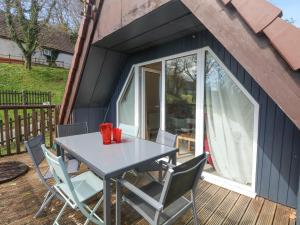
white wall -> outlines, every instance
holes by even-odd
[[[5,57],[7,55],[13,55],[21,57],[22,56],[22,52],[21,51],[15,42],[12,41],[7,39],[0,38],[0,57]]]
[[[63,53],[59,53],[58,57],[56,61],[59,61],[56,63],[57,65],[58,66],[66,68],[70,68],[72,60],[73,55],[71,54]],[[61,63],[62,62],[64,63]]]
[[[22,55],[23,57],[22,51],[21,51],[16,43],[10,40],[2,38],[0,38],[0,57],[7,58],[9,54],[12,59],[15,59],[22,60]],[[57,66],[66,68],[70,68],[71,63],[73,55],[65,53],[59,53],[57,60]],[[37,49],[32,58],[33,62],[39,62],[37,63],[48,65],[46,57],[43,55],[42,50],[38,49]]]

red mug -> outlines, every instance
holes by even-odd
[[[113,128],[113,140],[117,143],[121,143],[122,130],[118,128]]]
[[[108,145],[106,144],[111,144],[111,137],[112,127],[112,123],[103,123],[99,125],[99,130],[102,135],[103,143],[103,144]]]

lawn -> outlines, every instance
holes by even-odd
[[[67,80],[68,70],[60,68],[52,68],[45,66],[33,66],[31,71],[26,70],[23,65],[16,64],[12,64],[0,63],[0,90],[13,90],[20,91],[24,90],[31,91],[49,91],[53,93],[52,100],[54,104],[61,104],[64,92],[65,85]]]

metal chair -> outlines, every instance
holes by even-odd
[[[53,197],[57,197],[61,200],[64,201],[62,197],[58,194],[48,182],[48,180],[53,178],[53,175],[49,169],[44,173],[40,170],[40,164],[44,161],[45,157],[41,145],[45,143],[44,137],[41,135],[39,135],[27,141],[25,141],[25,146],[32,160],[34,167],[35,170],[41,182],[45,185],[48,190],[44,197],[44,201],[35,215],[35,218],[40,215],[41,212],[46,208],[53,198]],[[78,172],[78,161],[76,160],[69,160],[67,163],[67,170],[70,174]]]
[[[120,123],[119,127],[122,131],[123,134],[129,135],[135,137],[139,136],[138,135],[139,130],[138,127],[125,124],[121,123]]]
[[[146,172],[148,176],[155,180],[154,177],[148,172],[158,171],[159,173],[159,181],[160,181],[164,178],[165,174],[163,176],[162,171],[167,169],[160,161],[162,160],[158,160],[150,163],[141,167],[135,168],[136,172],[140,173],[144,173]],[[176,143],[177,135],[172,134],[166,131],[159,129],[156,139],[156,143],[163,144],[161,145],[166,145],[171,147],[175,147],[176,145]]]
[[[75,135],[84,134],[88,133],[88,127],[87,122],[81,122],[83,123],[78,123],[63,125],[57,125],[57,136],[60,137],[70,136]],[[57,146],[57,155],[62,155],[64,157],[62,154],[61,147],[59,146]],[[65,156],[69,159],[74,159],[74,157],[67,153]]]
[[[65,203],[58,215],[53,224],[55,225],[59,225],[58,221],[61,217],[65,209],[68,205],[72,208],[76,210],[80,210],[85,217],[87,218],[84,224],[86,225],[90,221],[96,224],[104,225],[103,221],[96,213],[96,211],[102,202],[103,200],[103,195],[92,210],[85,202],[97,194],[103,192],[103,181],[95,175],[90,171],[85,172],[77,176],[70,178],[67,172],[67,169],[61,156],[58,157],[53,154],[42,144],[42,148],[45,155],[47,161],[55,179],[56,183],[53,188],[65,199]]]
[[[134,209],[152,225],[167,225],[172,224],[191,207],[193,210],[194,224],[198,225],[195,200],[196,192],[196,188],[205,164],[207,160],[206,154],[203,154],[195,158],[178,166],[174,166],[165,162],[163,162],[169,166],[164,184],[154,181],[140,188],[138,188],[129,182],[122,179],[117,181],[118,183],[117,188],[118,186],[117,194],[119,193],[122,186],[129,190],[129,194],[123,195],[123,201],[128,204]],[[191,193],[191,201],[184,197],[185,194],[190,191]],[[117,220],[120,221],[119,214],[120,205],[117,206]],[[120,202],[116,203],[120,204]]]

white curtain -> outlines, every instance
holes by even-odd
[[[205,103],[206,113],[205,117],[206,123],[205,122],[207,136],[214,167],[217,172],[221,176],[240,183],[250,185],[252,180],[253,131],[254,117],[254,105],[250,102],[248,98],[225,72],[209,53],[206,56],[206,72]]]

